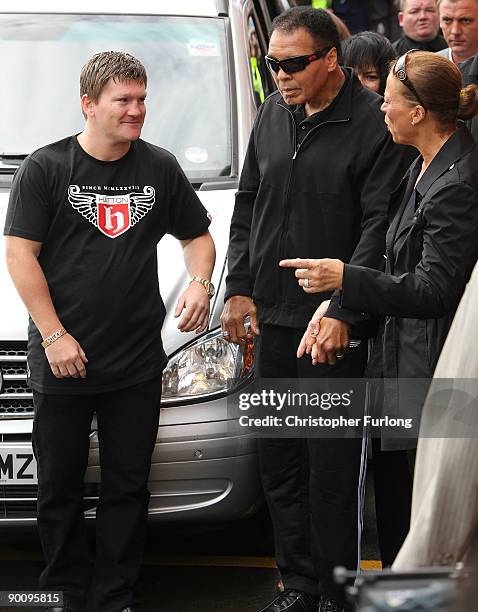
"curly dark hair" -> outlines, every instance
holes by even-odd
[[[317,44],[317,50],[324,47],[336,47],[339,58],[341,53],[339,33],[335,24],[329,13],[325,10],[302,6],[297,6],[287,10],[275,18],[272,23],[271,33],[277,30],[288,33],[290,33],[300,28],[307,30]]]

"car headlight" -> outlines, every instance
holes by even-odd
[[[163,373],[162,382],[162,400],[164,404],[204,399],[212,399],[211,396],[221,395],[231,392],[242,382],[252,374],[254,358],[254,348],[252,339],[248,340],[243,347],[227,342],[222,336],[221,329],[217,329],[199,338],[173,356],[169,361]]]

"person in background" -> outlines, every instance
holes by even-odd
[[[438,5],[441,28],[448,47],[436,53],[445,57],[456,63],[463,62],[470,58],[478,53],[478,0],[438,0]]]
[[[397,56],[401,55],[410,50],[416,48],[426,51],[436,52],[446,48],[447,44],[445,40],[439,33],[440,26],[438,10],[436,0],[400,0],[398,18],[399,25],[402,29],[402,35],[392,44]]]
[[[462,89],[461,73],[452,62],[433,53],[417,51],[405,54],[395,63],[388,77],[383,106],[385,121],[395,142],[414,146],[421,154],[412,165],[392,197],[390,208],[391,221],[386,240],[385,272],[334,260],[292,259],[281,262],[281,266],[295,268],[300,287],[308,294],[340,289],[340,303],[343,308],[378,315],[381,320],[366,373],[371,378],[386,379],[386,395],[374,394],[371,411],[394,417],[405,414],[418,422],[428,386],[457,307],[478,253],[478,146],[466,127],[458,120],[467,120],[478,113],[478,88],[472,84]],[[382,431],[382,439],[373,438],[373,456],[378,533],[383,566],[391,565],[409,530],[416,439],[387,437]],[[316,344],[323,310],[322,305],[312,318],[299,346],[298,354],[311,353],[313,363],[322,362],[322,348]],[[421,379],[411,384],[409,379]]]
[[[364,87],[366,87],[383,96],[386,80],[389,70],[390,62],[395,59],[395,52],[389,40],[383,36],[375,32],[371,32],[366,31],[354,35],[342,42],[342,64],[352,68]]]

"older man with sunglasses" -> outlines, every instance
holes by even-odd
[[[250,333],[256,335],[256,373],[260,378],[294,378],[361,377],[367,358],[367,338],[371,331],[365,316],[341,309],[339,295],[306,293],[297,285],[293,273],[277,266],[283,257],[333,257],[372,267],[382,266],[389,194],[399,182],[407,164],[403,150],[392,143],[380,111],[381,98],[362,86],[351,70],[338,66],[340,44],[337,29],[326,11],[297,6],[274,19],[267,61],[278,88],[260,107],[244,164],[231,225],[226,301],[222,317],[223,334],[232,342],[243,343],[248,339],[243,319],[250,317]],[[354,569],[358,566],[358,490],[361,450],[360,439],[259,439],[259,450],[263,484],[275,531],[276,556],[285,589],[263,612],[341,611],[343,605],[332,579],[333,566],[341,565]],[[297,346],[316,307],[327,298],[332,298],[326,314],[315,331],[320,347],[319,366],[296,356]]]

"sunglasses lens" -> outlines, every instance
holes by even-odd
[[[271,72],[278,73],[280,68],[279,63],[279,62],[273,59],[266,57],[266,62],[268,67]]]
[[[278,73],[280,69],[281,69],[288,74],[291,74],[306,69],[307,64],[303,58],[291,58],[278,61],[272,58],[266,57],[267,66],[271,72]]]
[[[290,59],[286,59],[281,62],[282,69],[288,74],[290,74],[304,70],[307,65],[303,58],[292,58]]]

